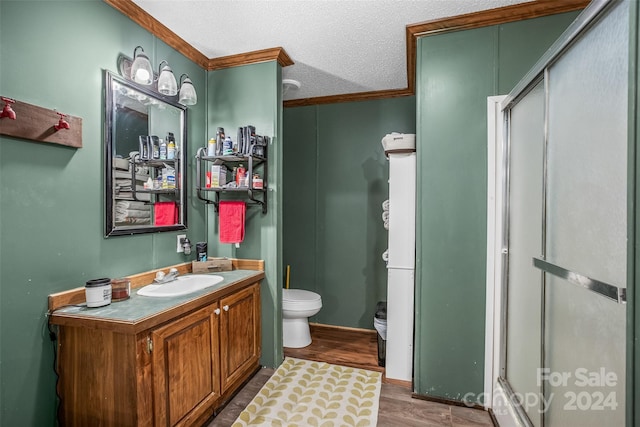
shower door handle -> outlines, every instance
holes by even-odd
[[[533,258],[533,265],[537,268],[545,272],[566,280],[571,283],[582,287],[609,299],[621,304],[626,304],[626,288],[622,288],[594,279],[588,277],[579,273],[571,271],[541,259],[537,258]]]

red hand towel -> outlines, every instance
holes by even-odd
[[[177,218],[177,204],[174,202],[157,202],[154,204],[155,214],[155,226],[166,225],[171,225],[176,224]]]
[[[245,222],[246,206],[245,202],[239,201],[219,201],[219,238],[221,243],[239,243],[244,240],[245,228]]]

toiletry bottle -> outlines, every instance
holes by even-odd
[[[223,153],[223,144],[225,139],[225,135],[224,128],[220,127],[217,128],[216,139],[217,155],[222,155]]]
[[[148,144],[148,137],[145,135],[140,135],[139,138],[139,156],[141,160],[147,160],[149,159]]]
[[[196,253],[197,253],[196,257],[197,261],[203,262],[207,260],[207,243],[205,242],[198,242],[196,245]]]
[[[160,139],[159,140],[159,158],[164,160],[167,159],[167,145],[166,140]]]
[[[245,185],[245,180],[246,170],[243,165],[244,164],[239,164],[236,174],[236,183],[237,187],[240,187]]]
[[[168,132],[166,140],[167,144],[167,159],[171,160],[176,159],[177,155],[178,147],[177,147],[174,134],[172,132]]]
[[[166,168],[166,180],[167,184],[166,188],[171,189],[175,189],[176,187],[175,174],[175,169],[171,167],[167,167],[169,168]]]
[[[168,138],[167,151],[167,159],[171,160],[175,159],[176,148],[174,139],[170,137]],[[171,134],[172,133],[168,134],[171,135]]]
[[[164,189],[168,189],[169,187],[168,175],[168,171],[166,167],[162,169],[162,171],[161,188]]]
[[[243,135],[244,137],[243,128],[241,127],[238,128],[237,137],[237,152],[242,153],[244,152],[244,148]]]
[[[212,138],[208,141],[207,148],[207,156],[211,157],[217,155],[216,150],[216,140],[213,138]]]
[[[224,141],[223,146],[223,155],[233,155],[233,142],[231,138],[232,137],[227,136]]]
[[[159,159],[160,157],[159,144],[159,139],[157,136],[153,135],[151,136],[152,150],[152,154],[151,158],[155,159]]]

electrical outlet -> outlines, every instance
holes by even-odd
[[[177,235],[177,253],[184,253],[184,248],[183,248],[181,240],[186,238],[187,237],[186,234],[180,234],[182,235]]]

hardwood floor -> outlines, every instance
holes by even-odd
[[[284,347],[284,355],[290,357],[323,362],[369,370],[384,372],[384,367],[378,366],[377,349],[377,333],[373,331],[331,327],[326,325],[310,324],[310,330],[312,337],[312,342],[309,346],[298,349]]]
[[[382,427],[443,427],[469,427],[494,426],[488,412],[477,409],[446,404],[413,398],[411,387],[390,383],[383,378],[379,405],[377,426]],[[285,356],[309,360],[313,360],[383,372],[384,368],[377,366],[377,334],[364,331],[329,327],[311,324],[311,332],[313,341],[311,345],[302,349],[284,348]],[[276,370],[269,368],[262,368],[234,398],[206,427],[229,427]]]
[[[243,410],[251,401],[263,386],[274,373],[276,369],[268,368],[261,368],[250,380],[223,409],[223,410],[212,419],[205,427],[230,427]]]

